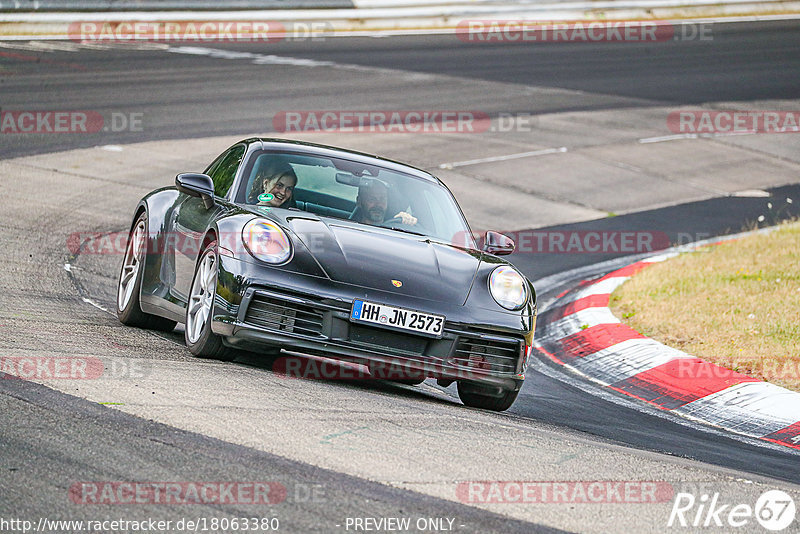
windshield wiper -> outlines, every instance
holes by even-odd
[[[402,228],[397,227],[393,227],[389,226],[391,227],[384,227],[395,231],[396,231],[405,233],[418,236],[427,237],[429,237],[427,235],[422,233],[416,232]]]

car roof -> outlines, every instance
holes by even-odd
[[[444,185],[439,179],[426,171],[400,162],[370,154],[321,144],[277,138],[250,138],[242,141],[242,143],[260,143],[262,148],[266,150],[289,150],[307,155],[334,157],[371,165],[376,165],[388,169],[412,175],[440,185]]]

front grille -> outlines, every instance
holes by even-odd
[[[521,350],[521,341],[500,341],[484,339],[476,337],[460,336],[452,360],[454,364],[472,369],[504,373],[516,373]]]
[[[322,312],[309,306],[256,293],[248,306],[244,322],[258,327],[272,330],[311,336],[318,336],[322,335],[323,319]]]
[[[355,343],[364,344],[385,348],[390,351],[399,350],[419,354],[423,353],[427,347],[428,338],[408,334],[393,332],[385,329],[375,328],[353,324],[350,327],[350,341]]]

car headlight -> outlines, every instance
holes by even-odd
[[[245,246],[252,256],[269,264],[280,264],[285,262],[290,258],[292,251],[291,243],[287,235],[277,224],[265,219],[253,219],[244,226],[242,233],[242,238]]]
[[[496,268],[491,274],[489,278],[489,289],[491,294],[495,301],[503,307],[510,310],[516,310],[521,308],[527,302],[528,294],[527,284],[524,278],[512,267],[505,265]]]

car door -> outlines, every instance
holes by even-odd
[[[225,198],[234,180],[246,152],[246,147],[243,143],[232,147],[217,158],[205,172],[213,180],[215,191],[215,206],[209,209],[205,208],[202,199],[182,194],[178,206],[173,215],[174,219],[173,229],[176,243],[174,250],[175,284],[172,289],[176,297],[186,303],[198,257],[202,250],[202,241],[212,221],[219,216],[220,211],[227,211],[231,206]]]

